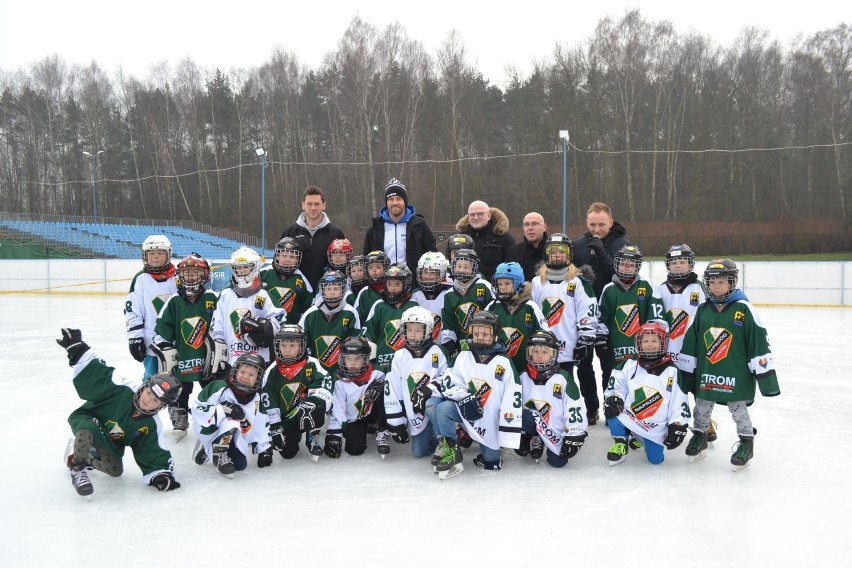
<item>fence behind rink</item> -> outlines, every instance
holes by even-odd
[[[754,304],[764,305],[839,306],[852,306],[852,261],[747,261],[737,263],[740,268],[739,285]],[[133,276],[141,269],[141,262],[137,260],[95,259],[13,259],[0,261],[0,294],[100,294],[123,295],[127,293]],[[230,274],[226,259],[210,261],[213,268],[212,281],[214,289],[220,290],[228,285]],[[655,283],[663,281],[666,275],[663,261],[649,261],[642,264],[641,275]],[[696,264],[696,272],[701,275],[708,262],[699,260]]]

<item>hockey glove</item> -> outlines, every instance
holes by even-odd
[[[396,443],[401,444],[406,444],[410,442],[410,437],[406,427],[403,425],[401,430],[395,431],[390,426],[388,427],[393,433],[392,438]]]
[[[131,354],[133,358],[139,362],[143,362],[145,358],[146,354],[146,348],[144,344],[144,339],[140,337],[129,338],[128,341],[130,354]]]
[[[248,314],[240,320],[239,325],[240,335],[246,342],[255,347],[260,348],[271,347],[273,342],[275,330],[271,321],[265,318],[255,319]]]
[[[206,353],[204,364],[204,369],[202,375],[204,380],[209,381],[217,379],[221,377],[223,379],[227,376],[229,369],[228,347],[222,340],[214,340],[208,337],[205,340]]]
[[[680,446],[684,440],[687,430],[687,426],[680,424],[674,423],[668,425],[668,433],[663,443],[667,449],[672,450]]]
[[[575,456],[583,445],[586,437],[587,437],[587,433],[577,436],[565,436],[560,451],[560,456],[569,459]]]
[[[444,343],[443,346],[446,351],[448,360],[453,360],[459,352],[460,346],[458,342],[454,340],[451,340]]]
[[[608,347],[608,335],[596,335],[594,343],[595,349],[597,351],[606,350]]]
[[[220,406],[227,417],[236,420],[241,420],[245,419],[245,414],[243,408],[239,405],[235,403],[224,401],[225,402],[220,402]]]
[[[342,450],[342,440],[340,436],[332,435],[327,435],[325,439],[324,453],[330,458],[336,459],[340,457]]]
[[[266,450],[258,454],[257,464],[259,468],[267,467],[272,465],[273,461],[273,448],[271,447]]]
[[[587,243],[590,255],[590,256],[595,257],[595,256],[602,257],[606,256],[607,252],[603,242],[597,235],[593,235],[588,239]]]
[[[299,423],[299,429],[305,431],[311,431],[322,427],[324,423],[325,410],[323,405],[311,400],[304,400],[298,405]]]
[[[483,417],[483,411],[480,400],[477,396],[471,394],[467,396],[458,403],[459,412],[464,419],[471,423],[475,422]]]
[[[165,342],[151,345],[151,349],[158,360],[158,372],[163,373],[168,373],[173,374],[178,362],[178,352],[172,344]]]
[[[56,340],[58,344],[66,350],[70,366],[74,366],[80,358],[90,347],[82,340],[81,329],[61,328],[62,337]]]
[[[384,379],[376,378],[370,384],[366,389],[363,395],[363,400],[366,402],[375,402],[381,398],[384,390]]]
[[[576,344],[573,353],[573,359],[578,363],[591,356],[593,352],[595,344],[595,339],[590,336],[578,336]]]
[[[150,484],[160,491],[169,491],[177,489],[181,487],[181,484],[175,480],[173,474],[164,472],[158,474],[151,480]]]
[[[425,413],[425,409],[426,401],[432,396],[432,392],[427,383],[416,388],[411,394],[412,408],[414,412],[421,415]]]
[[[604,402],[604,414],[607,420],[608,419],[617,417],[624,409],[624,401],[620,397],[612,395],[606,398]]]
[[[284,457],[284,451],[286,444],[286,440],[281,422],[277,422],[270,425],[270,434],[273,448],[277,451]]]

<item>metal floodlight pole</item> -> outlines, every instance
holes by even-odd
[[[567,235],[567,158],[569,135],[568,130],[559,130],[559,136],[562,140],[563,154],[563,182],[562,205],[562,232]]]
[[[90,167],[91,173],[93,202],[92,203],[93,220],[97,221],[97,210],[96,187],[96,161],[97,157],[104,153],[104,150],[100,150],[95,154],[85,151],[81,153],[90,158]]]
[[[265,180],[266,158],[266,152],[262,147],[258,147],[255,151],[261,162],[262,173],[261,182],[261,245],[263,250],[266,251],[265,224]]]

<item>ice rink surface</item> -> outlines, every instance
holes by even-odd
[[[80,327],[86,342],[120,373],[141,376],[142,367],[129,356],[125,340],[121,296],[0,296],[0,313],[7,336],[0,346],[3,429],[0,438],[2,464],[0,552],[2,566],[510,566],[803,566],[849,566],[847,513],[852,505],[850,425],[846,422],[852,403],[852,373],[842,355],[851,344],[852,310],[819,308],[758,308],[769,333],[783,395],[769,399],[758,398],[750,410],[758,433],[751,467],[732,473],[729,460],[737,436],[727,408],[717,407],[714,416],[719,425],[719,438],[705,461],[690,465],[681,448],[667,452],[664,464],[652,467],[641,452],[632,452],[625,463],[609,468],[605,456],[611,440],[603,423],[593,427],[580,453],[561,471],[502,450],[505,467],[500,473],[483,472],[472,465],[476,444],[465,455],[465,471],[456,478],[439,482],[426,460],[412,458],[409,447],[392,444],[390,456],[382,462],[371,444],[364,456],[310,462],[303,448],[295,459],[285,462],[276,453],[272,468],[259,470],[254,461],[231,481],[191,461],[194,433],[175,445],[166,413],[162,413],[182,489],[163,494],[141,484],[141,473],[127,452],[123,477],[114,479],[96,471],[91,474],[95,489],[91,502],[76,495],[61,459],[70,431],[65,419],[79,404],[64,353],[54,342],[62,326]]]

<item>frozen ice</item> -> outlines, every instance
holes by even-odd
[[[632,452],[625,463],[609,468],[605,455],[611,439],[602,423],[592,427],[584,448],[561,471],[503,450],[504,471],[483,472],[472,465],[476,445],[465,453],[465,471],[458,477],[442,482],[432,473],[428,458],[413,459],[409,447],[392,443],[390,456],[382,461],[371,444],[364,456],[311,462],[304,447],[293,461],[276,456],[272,468],[258,470],[254,461],[231,481],[217,474],[212,465],[198,466],[191,461],[194,433],[176,445],[168,434],[182,488],[167,494],[142,485],[140,473],[128,451],[124,476],[114,479],[92,471],[95,492],[90,502],[76,495],[61,459],[70,432],[65,418],[81,403],[74,392],[65,355],[55,342],[60,327],[81,327],[86,342],[120,373],[141,376],[142,366],[130,357],[124,337],[123,298],[116,296],[4,296],[0,296],[1,321],[10,334],[0,347],[3,424],[0,445],[4,473],[0,493],[4,520],[0,540],[4,566],[84,565],[89,566],[213,565],[410,566],[604,565],[614,562],[640,566],[702,565],[706,566],[845,565],[847,561],[845,520],[852,500],[850,445],[845,422],[852,399],[851,374],[839,354],[849,346],[852,310],[823,308],[759,308],[775,355],[782,395],[771,399],[758,398],[750,410],[758,432],[752,466],[734,474],[728,461],[737,435],[726,408],[715,409],[720,437],[705,460],[690,465],[681,448],[668,452],[662,466],[649,465],[642,452]]]

